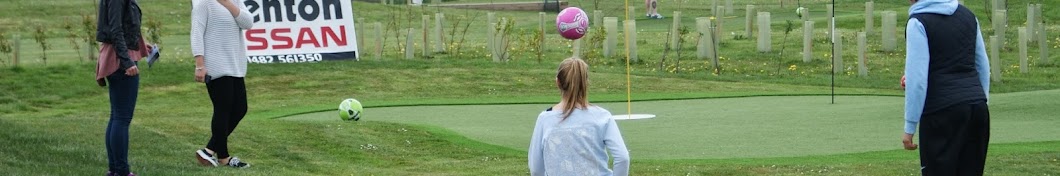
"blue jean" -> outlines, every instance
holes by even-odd
[[[109,171],[113,172],[119,175],[129,175],[128,153],[129,125],[133,117],[138,92],[139,80],[139,76],[126,76],[124,70],[120,70],[106,77],[109,83],[109,96],[111,104],[111,114],[109,123],[107,127],[105,139],[109,163]]]

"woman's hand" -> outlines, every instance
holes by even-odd
[[[138,70],[137,66],[133,65],[135,66],[130,67],[124,71],[127,76],[134,76],[138,75]]]
[[[206,72],[205,68],[201,68],[200,66],[200,68],[196,68],[195,73],[195,81],[198,82],[204,82],[205,80]]]
[[[918,147],[918,145],[914,143],[913,142],[913,134],[903,134],[902,139],[902,141],[904,149],[909,150],[916,150]]]

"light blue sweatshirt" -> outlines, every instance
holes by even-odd
[[[929,66],[930,60],[929,46],[925,29],[922,23],[918,20],[914,18],[910,18],[907,25],[907,50],[905,72],[906,76],[905,105],[905,123],[904,132],[907,134],[914,134],[923,112],[927,90]],[[958,0],[920,0],[909,9],[909,15],[924,13],[928,13],[946,15],[952,15],[957,9],[959,5]],[[989,98],[989,89],[990,67],[981,30],[977,28],[977,32],[975,52],[975,57],[976,69],[979,74],[979,79],[984,90],[984,94]]]
[[[532,176],[551,175],[608,176],[612,175],[625,176],[629,174],[629,155],[619,129],[610,112],[597,106],[591,106],[586,109],[575,109],[564,121],[562,110],[556,110],[550,109],[539,114],[531,140],[528,155],[530,172]],[[613,158],[613,171],[608,168],[608,151]]]

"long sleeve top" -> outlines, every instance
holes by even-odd
[[[242,30],[250,29],[253,25],[253,20],[250,13],[242,3],[232,0],[231,1],[239,7],[239,14],[233,17],[226,7],[214,0],[209,0],[198,3],[192,10],[192,14],[190,38],[191,48],[193,56],[203,56],[205,67],[208,75],[215,79],[225,76],[238,77],[245,77],[247,61],[246,50]]]
[[[596,106],[591,106],[585,109],[575,109],[566,119],[562,119],[563,111],[549,109],[539,114],[531,140],[528,154],[530,174],[535,176],[542,175],[609,175],[626,176],[629,172],[630,157],[617,124],[608,111]],[[612,168],[608,169],[608,152],[613,158]]]

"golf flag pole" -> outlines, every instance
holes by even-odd
[[[838,37],[840,37],[840,36],[836,34],[835,25],[835,13],[834,9],[835,5],[835,0],[832,0],[832,2],[833,8],[829,10],[831,10],[830,23],[832,24],[829,29],[832,36],[831,45],[833,46],[831,47],[832,53],[831,55],[832,59],[832,64],[831,85],[831,104],[835,104],[835,56],[836,58],[835,44]]]
[[[630,35],[636,35],[632,33],[637,31],[631,29],[635,23],[634,19],[630,16],[634,15],[629,13],[629,6],[628,0],[625,0],[625,16],[626,22],[633,22],[633,24],[624,23],[628,26],[625,31],[625,36],[627,41],[626,46],[626,64],[627,92],[627,114],[623,115],[612,115],[611,119],[620,120],[647,119],[656,117],[654,114],[632,114],[632,98],[631,65],[631,49],[633,49],[630,44],[636,41],[630,41]]]

